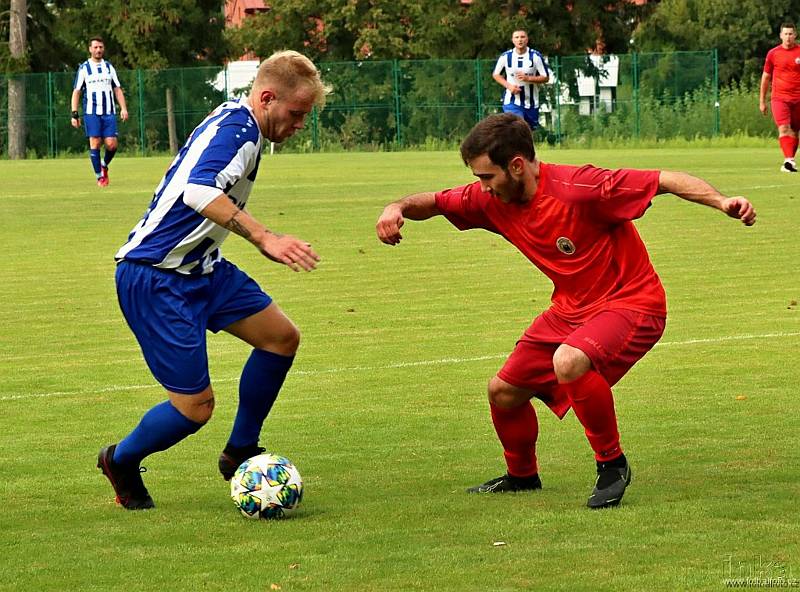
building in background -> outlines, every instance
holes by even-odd
[[[237,98],[246,95],[255,77],[259,62],[258,56],[252,53],[248,53],[235,60],[228,62],[215,81],[214,86],[219,90],[224,90],[228,99]],[[268,12],[271,8],[262,0],[226,0],[224,8],[226,27],[240,27],[246,19],[258,14]]]
[[[270,8],[263,0],[226,0],[224,5],[226,27],[237,27],[241,26],[245,19],[259,13],[269,12]]]

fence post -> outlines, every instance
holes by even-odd
[[[144,117],[144,106],[143,83],[142,72],[140,68],[136,70],[138,93],[138,107],[139,125],[140,147],[140,152],[142,156],[145,156],[145,140]]]
[[[312,109],[312,147],[314,151],[319,151],[319,131],[318,127],[319,119],[319,113],[318,109],[315,105]]]
[[[561,118],[562,117],[561,110],[561,84],[562,86],[561,77],[561,68],[562,68],[559,56],[554,56],[555,66],[555,76],[556,88],[555,92],[556,110],[556,140],[559,145],[562,141]]]
[[[714,110],[715,114],[714,127],[714,134],[715,136],[719,135],[721,127],[720,114],[719,74],[718,48],[713,48],[713,79],[714,101]]]
[[[402,133],[401,129],[402,127],[400,103],[399,66],[399,61],[395,58],[392,62],[393,74],[393,88],[396,125],[396,141],[398,146],[402,146]]]
[[[476,123],[481,120],[483,112],[483,101],[481,69],[481,60],[477,57],[475,60],[475,77],[476,99],[476,116],[475,121]]]
[[[632,63],[633,93],[632,91],[634,106],[634,137],[638,140],[640,133],[640,111],[639,88],[638,55],[636,52],[632,52]]]
[[[48,72],[46,80],[47,82],[47,104],[48,154],[51,158],[55,156],[55,133],[56,129],[55,124],[55,117],[54,94],[52,72]]]
[[[180,76],[180,86],[181,94],[180,92],[181,100],[180,110],[181,116],[181,127],[182,131],[181,136],[183,136],[184,132],[187,128],[186,119],[186,97],[185,88],[186,88],[184,76],[185,68],[179,68]],[[177,149],[180,150],[180,145]]]

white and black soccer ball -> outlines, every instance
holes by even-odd
[[[236,506],[245,517],[255,519],[267,519],[282,518],[292,513],[300,504],[303,494],[303,482],[299,471],[287,458],[272,454],[261,454],[245,461],[238,467],[230,482],[231,496]]]

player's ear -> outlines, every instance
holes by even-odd
[[[271,101],[275,100],[276,96],[272,90],[267,89],[263,89],[260,93],[259,99],[263,107],[264,106],[268,105]]]
[[[509,161],[508,169],[514,174],[518,175],[522,174],[524,164],[524,160],[522,156],[518,155],[514,157]]]

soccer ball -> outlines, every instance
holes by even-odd
[[[303,492],[303,482],[299,471],[287,458],[272,454],[261,454],[245,461],[238,467],[231,480],[231,496],[236,506],[246,518],[265,519],[282,518],[292,513],[301,503]]]

